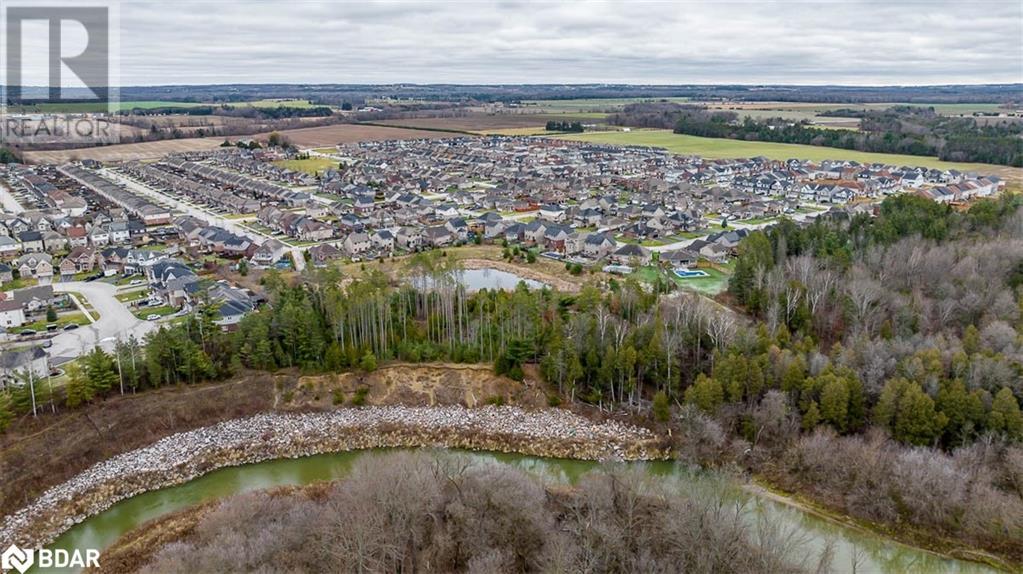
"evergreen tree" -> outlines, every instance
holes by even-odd
[[[988,420],[988,426],[990,430],[1003,433],[1013,440],[1023,440],[1023,414],[1021,414],[1020,406],[1009,388],[1003,387],[994,397],[991,407],[991,411]]]
[[[724,390],[720,381],[700,373],[692,386],[685,391],[684,398],[687,403],[693,404],[705,412],[712,414],[724,403]]]
[[[13,420],[14,416],[12,401],[8,392],[4,391],[0,391],[0,433],[3,433]]]
[[[840,432],[844,432],[847,428],[850,394],[845,380],[831,373],[821,391],[819,410],[821,420],[830,425]]]

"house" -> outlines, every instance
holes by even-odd
[[[4,283],[9,282],[13,280],[13,270],[10,266],[6,264],[0,263],[0,283]]]
[[[254,251],[251,257],[252,263],[259,266],[270,266],[277,262],[284,256],[286,249],[284,244],[274,239],[268,239]]]
[[[8,236],[0,236],[0,258],[7,259],[12,258],[20,252],[21,248],[20,244],[14,239]]]
[[[229,330],[233,326],[240,322],[245,315],[255,309],[256,301],[247,291],[231,286],[225,281],[219,281],[207,290],[207,299],[216,306],[217,317],[214,319],[214,323],[220,326],[225,330]]]
[[[352,233],[347,236],[342,245],[344,252],[350,256],[356,256],[370,250],[372,247],[372,243],[368,234],[364,233]]]
[[[345,255],[341,250],[328,243],[322,243],[309,248],[308,252],[313,265],[320,267],[325,265],[330,261],[336,260],[341,258]]]
[[[41,346],[33,346],[27,349],[6,351],[0,355],[0,388],[6,388],[10,386],[24,386],[26,377],[29,381],[46,377],[49,373],[48,355]]]
[[[74,226],[66,230],[66,235],[71,248],[88,245],[88,237],[87,230],[82,226]]]
[[[83,272],[92,272],[97,262],[97,253],[94,247],[75,247],[59,265],[61,277],[71,276]]]
[[[541,205],[538,216],[543,219],[554,222],[561,222],[565,220],[566,212],[564,208],[559,205],[547,204],[542,206]]]
[[[44,283],[52,279],[53,273],[52,256],[44,253],[27,253],[15,260],[13,267],[19,270],[20,277],[25,278],[36,278]]]
[[[393,250],[395,245],[395,236],[389,229],[383,229],[378,231],[371,236],[371,240],[377,248],[389,251]]]
[[[146,268],[147,278],[154,292],[169,305],[178,306],[190,301],[193,294],[199,290],[199,279],[191,269],[178,260],[164,260]]]
[[[583,254],[594,259],[601,259],[616,249],[617,244],[614,239],[603,233],[592,233],[587,235],[583,242],[582,249]]]
[[[32,230],[22,232],[18,235],[18,239],[21,244],[21,250],[25,253],[36,253],[44,251],[44,244],[41,232]]]
[[[61,295],[55,297],[52,285],[42,285],[40,286],[14,290],[12,300],[18,304],[24,310],[27,315],[37,312],[53,305],[58,302],[58,300],[62,301],[66,295]]]
[[[127,221],[116,221],[108,224],[109,240],[110,242],[116,244],[122,244],[130,242],[130,231]]]
[[[100,247],[108,245],[110,242],[110,234],[104,226],[100,225],[95,225],[89,232],[89,243],[95,246]]]
[[[424,244],[434,247],[441,247],[449,245],[454,242],[454,236],[445,226],[431,226],[423,229],[423,240]]]
[[[42,232],[42,237],[45,251],[49,253],[53,253],[65,250],[67,247],[67,238],[59,233],[53,230]]]
[[[0,327],[7,329],[14,327],[18,327],[24,324],[26,320],[23,308],[18,302],[11,300],[0,301]]]
[[[619,265],[627,265],[633,267],[648,265],[651,259],[651,254],[649,250],[637,244],[624,244],[610,254],[610,260]]]

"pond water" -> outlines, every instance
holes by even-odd
[[[453,272],[454,279],[461,284],[469,291],[478,291],[483,289],[500,290],[514,290],[519,282],[523,282],[531,289],[539,289],[547,285],[542,282],[525,278],[513,273],[493,268],[483,268],[479,269],[461,270]],[[422,289],[430,289],[437,283],[433,278],[422,278],[412,282],[415,287]]]
[[[126,500],[72,528],[50,547],[64,549],[105,548],[131,529],[160,516],[211,500],[250,491],[285,485],[301,485],[342,478],[357,459],[387,450],[369,450],[270,461],[218,470],[185,484],[145,493]],[[842,526],[782,504],[735,489],[717,486],[700,491],[734,504],[744,503],[750,520],[762,520],[774,527],[798,537],[799,548],[804,549],[807,556],[814,557],[829,548],[833,555],[832,567],[834,572],[921,573],[986,573],[995,571],[982,565],[949,559],[902,545],[878,536]],[[573,482],[583,474],[598,467],[598,463],[503,454],[456,451],[476,464],[509,464],[556,481]],[[680,486],[701,481],[721,485],[710,472],[697,472],[669,462],[627,463],[663,480],[677,482]]]

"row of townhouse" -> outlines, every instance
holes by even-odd
[[[118,205],[148,225],[163,225],[169,222],[171,218],[171,211],[166,207],[157,205],[127,190],[123,187],[103,177],[98,173],[75,164],[65,164],[58,169],[61,173],[85,186],[97,194]]]

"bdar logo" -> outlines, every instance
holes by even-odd
[[[29,549],[22,549],[13,544],[0,555],[0,565],[4,571],[15,570],[21,573],[25,572],[32,566],[34,559],[33,550]]]

